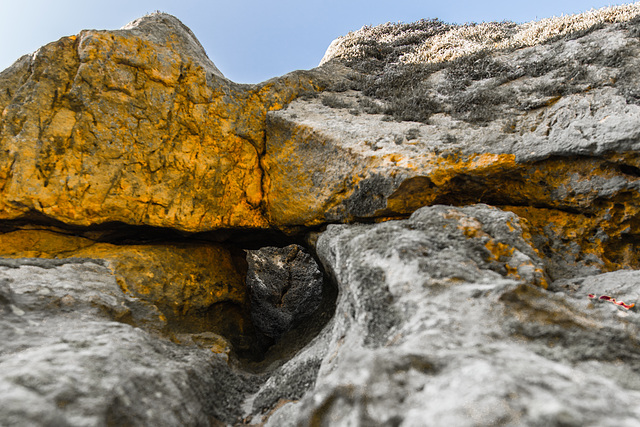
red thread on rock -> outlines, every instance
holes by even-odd
[[[634,307],[636,303],[628,304],[623,303],[625,302],[620,301],[616,301],[616,299],[612,297],[605,295],[603,295],[598,298],[600,300],[607,301],[611,302],[628,310]],[[595,294],[588,294],[589,299],[595,299],[597,298]]]

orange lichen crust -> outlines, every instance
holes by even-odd
[[[593,265],[604,271],[613,271],[625,268],[636,269],[640,268],[640,256],[637,249],[638,223],[638,216],[636,212],[640,207],[631,203],[616,203],[612,201],[596,215],[588,215],[563,211],[554,209],[512,206],[501,206],[506,210],[512,211],[523,219],[522,223],[531,235],[538,252],[545,260],[553,262],[553,258],[561,256],[565,263],[577,265]]]
[[[227,228],[268,228],[264,213],[263,174],[259,159],[264,149],[266,111],[281,108],[302,92],[320,90],[309,73],[292,74],[261,85],[240,85],[213,74],[199,60],[188,56],[175,36],[159,42],[138,33],[119,31],[84,31],[77,37],[67,37],[43,47],[36,53],[28,67],[15,67],[16,76],[0,79],[2,121],[0,134],[0,219],[13,219],[34,211],[68,224],[83,226],[115,221],[131,224],[174,228],[191,232]]]
[[[515,156],[510,154],[479,154],[467,156],[460,156],[454,155],[443,157],[435,157],[426,168],[423,164],[413,172],[421,175],[405,180],[388,199],[386,212],[400,214],[410,213],[422,206],[445,202],[448,197],[455,198],[454,194],[466,194],[472,187],[482,183],[482,191],[475,192],[474,196],[480,200],[495,188],[501,186],[504,175],[516,169]],[[427,173],[421,174],[422,169]]]
[[[181,316],[198,313],[202,314],[218,303],[244,304],[245,298],[244,273],[239,271],[238,262],[229,250],[214,244],[166,244],[144,245],[115,245],[107,243],[97,243],[85,238],[44,230],[19,230],[0,234],[0,256],[16,258],[22,257],[59,258],[77,257],[103,259],[107,259],[123,291],[157,305],[166,315]]]
[[[596,267],[603,271],[612,271],[622,268],[640,269],[640,255],[637,249],[640,233],[640,194],[634,189],[640,179],[624,171],[639,162],[633,154],[622,155],[618,154],[601,158],[549,159],[531,164],[516,164],[508,157],[495,157],[493,168],[473,168],[471,162],[463,160],[457,170],[455,166],[445,167],[439,174],[441,179],[434,181],[432,175],[407,179],[389,199],[387,212],[410,212],[423,204],[441,203],[459,205],[480,202],[490,203],[513,212],[522,218],[525,237],[547,262]],[[604,182],[627,183],[616,192],[602,194],[598,188]]]
[[[608,208],[609,200],[619,203],[616,197],[624,203],[639,199],[635,191],[622,189],[618,195],[602,197],[596,187],[603,182],[627,181],[629,188],[640,180],[621,171],[625,164],[635,164],[639,162],[631,155],[615,155],[599,158],[586,157],[566,158],[554,158],[532,163],[518,163],[513,155],[482,154],[465,156],[451,156],[436,159],[433,166],[419,168],[428,172],[405,180],[388,199],[388,211],[409,213],[421,206],[439,203],[458,205],[481,202],[497,205],[542,206],[564,210],[581,211],[589,215]],[[637,214],[628,205],[624,216]]]
[[[446,204],[458,206],[481,202],[493,205],[532,206],[582,213],[588,216],[609,208],[608,204],[627,203],[625,216],[634,215],[631,200],[636,200],[640,160],[632,153],[566,157],[551,157],[538,161],[520,162],[514,154],[500,153],[464,153],[452,151],[417,152],[400,148],[395,152],[379,154],[360,141],[339,142],[329,133],[324,135],[321,130],[281,114],[271,117],[267,130],[269,148],[262,162],[266,175],[264,185],[270,222],[281,228],[296,226],[314,226],[327,222],[374,221],[404,217],[425,205]]]
[[[488,255],[486,259],[489,263],[496,263],[504,267],[507,277],[520,281],[526,281],[546,289],[548,286],[548,282],[545,271],[540,267],[535,265],[529,257],[522,257],[514,256],[517,248],[493,238],[483,230],[482,225],[477,219],[463,214],[459,211],[452,209],[443,216],[448,219],[453,219],[458,223],[457,228],[468,238],[481,239]],[[508,221],[507,225],[511,231],[515,231],[516,227]]]

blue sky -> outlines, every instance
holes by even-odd
[[[579,12],[610,5],[629,3],[591,0],[482,1],[474,0],[425,1],[417,0],[266,0],[182,1],[113,0],[109,1],[47,0],[0,0],[0,70],[4,69],[21,56],[63,36],[76,34],[83,29],[115,29],[147,13],[157,10],[173,14],[193,30],[218,68],[230,79],[244,83],[254,83],[298,69],[308,69],[316,66],[333,39],[363,26],[399,21],[410,22],[423,18],[438,18],[444,21],[457,23],[508,20],[521,22]]]

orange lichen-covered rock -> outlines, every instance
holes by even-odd
[[[520,216],[531,237],[533,243],[545,261],[548,270],[554,279],[569,277],[579,272],[585,275],[592,274],[602,271],[614,271],[620,269],[640,269],[640,258],[634,236],[638,234],[638,226],[639,204],[632,199],[625,202],[612,202],[608,205],[603,205],[600,211],[587,214],[565,211],[557,209],[539,208],[527,206],[503,206],[503,209],[511,211]]]
[[[281,108],[300,93],[319,89],[310,73],[298,72],[258,85],[238,85],[226,79],[209,59],[191,31],[175,18],[165,14],[152,14],[115,31],[86,31],[44,46],[31,56],[24,57],[0,75],[0,219],[13,219],[34,211],[68,224],[85,226],[115,221],[129,224],[168,227],[186,231],[202,231],[223,228],[255,228],[268,226],[263,214],[262,170],[258,158],[264,149],[264,118],[268,110]]]
[[[322,223],[405,216],[422,206],[440,203],[458,205],[480,202],[502,205],[542,206],[552,209],[567,210],[591,214],[607,203],[638,203],[640,161],[635,153],[640,129],[625,125],[640,118],[640,107],[626,105],[618,96],[601,91],[602,98],[590,93],[572,95],[547,107],[546,111],[521,115],[518,133],[506,128],[501,120],[482,125],[461,121],[444,114],[432,118],[432,123],[396,122],[378,114],[356,114],[348,108],[332,108],[324,99],[296,100],[287,109],[268,113],[267,126],[267,151],[262,161],[266,176],[265,189],[270,222],[281,227],[310,226]],[[602,143],[584,146],[596,136],[578,136],[570,127],[573,123],[559,123],[566,115],[576,115],[598,135],[602,134]],[[362,94],[330,94],[341,99],[346,107]],[[615,121],[624,125],[614,131],[611,127]],[[549,136],[548,128],[554,128],[555,135]]]
[[[102,259],[107,260],[119,284],[124,291],[158,306],[165,315],[177,318],[184,316],[206,316],[208,311],[214,310],[217,303],[228,303],[241,307],[245,302],[244,268],[242,262],[243,253],[237,257],[229,250],[217,244],[187,243],[132,245],[117,245],[106,243],[97,243],[89,239],[47,230],[18,230],[0,234],[0,257],[73,258],[71,257]]]
[[[629,24],[622,23],[636,16],[636,7],[601,15],[588,31],[578,33],[580,49],[565,40],[524,46],[511,37],[519,31],[529,32],[530,28],[493,23],[487,27],[456,27],[433,21],[367,28],[341,39],[327,51],[324,64],[341,63],[360,74],[351,85],[330,89],[315,99],[297,99],[284,110],[267,113],[267,150],[262,161],[266,175],[265,190],[270,221],[281,228],[310,226],[327,222],[372,221],[406,216],[422,206],[441,203],[459,205],[481,202],[495,205],[528,206],[589,215],[620,205],[630,223],[640,191],[640,106],[636,89],[640,80],[637,38],[628,36]],[[466,46],[479,46],[489,26],[515,45],[500,50],[492,38],[489,47],[467,50]],[[413,55],[435,45],[449,53],[436,61],[432,56]],[[465,39],[464,50],[454,43],[436,44],[446,34]],[[575,32],[574,23],[559,26],[553,31]]]

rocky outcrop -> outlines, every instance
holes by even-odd
[[[3,426],[40,425],[73,426],[104,425],[214,425],[242,414],[233,402],[257,386],[227,367],[226,356],[219,347],[203,348],[175,344],[159,338],[157,331],[164,326],[157,309],[141,300],[124,295],[110,271],[99,262],[85,259],[57,260],[24,259],[19,263],[13,260],[0,262],[0,336],[3,344],[0,359],[0,412]]]
[[[50,258],[85,258],[105,260],[121,289],[129,295],[139,298],[157,307],[164,319],[169,321],[168,329],[174,332],[215,332],[227,336],[240,349],[248,349],[253,327],[245,322],[249,315],[246,304],[244,252],[218,244],[201,242],[127,244],[104,243],[66,233],[35,229],[31,230],[17,230],[0,235],[0,252],[2,256],[16,258],[27,257]]]
[[[520,425],[636,425],[640,415],[636,403],[639,396],[638,314],[609,303],[593,303],[588,293],[614,293],[632,302],[638,298],[637,271],[619,272],[556,283],[544,290],[543,264],[524,236],[518,218],[512,213],[480,204],[461,208],[438,206],[421,208],[407,220],[371,225],[332,225],[318,238],[317,254],[340,288],[335,316],[319,337],[278,372],[279,387],[285,397],[288,383],[298,384],[298,368],[314,362],[318,370],[317,380],[301,400],[283,405],[268,420],[267,425],[435,425],[439,426]],[[261,391],[266,392],[271,384],[267,383]]]
[[[638,152],[640,108],[633,91],[640,79],[637,73],[640,44],[631,22],[604,24],[612,17],[604,13],[580,34],[562,38],[563,31],[519,49],[506,42],[525,29],[508,24],[491,24],[497,28],[453,27],[434,21],[365,30],[340,40],[324,61],[341,61],[361,73],[351,83],[356,92],[340,84],[340,92],[327,92],[313,100],[295,100],[287,109],[268,113],[265,171],[269,178],[266,192],[272,223],[309,227],[324,223],[404,217],[424,205],[441,203],[459,205],[481,202],[504,207],[525,218],[539,250],[563,256],[555,261],[551,273],[556,278],[574,274],[565,267],[604,270],[640,266],[630,242],[637,234],[639,171]],[[436,38],[473,38],[491,30],[505,39],[503,49],[481,49],[448,62],[418,61],[407,52],[422,49]],[[561,24],[547,23],[548,32]]]
[[[256,85],[237,85],[221,75],[189,29],[169,14],[152,14],[115,31],[86,31],[40,48],[0,74],[0,425],[425,425],[637,425],[640,390],[639,297],[640,83],[640,3],[527,24],[497,23],[450,25],[434,20],[365,28],[334,41],[318,69],[294,73]]]
[[[0,109],[2,116],[0,139],[0,219],[13,219],[36,213],[69,224],[85,226],[109,222],[166,227],[188,231],[203,231],[228,227],[247,228],[264,227],[262,175],[260,156],[264,150],[264,121],[266,111],[280,108],[299,94],[317,90],[320,85],[311,73],[298,72],[258,85],[239,85],[225,79],[209,59],[191,32],[173,16],[154,13],[115,31],[84,31],[45,46],[32,55],[24,57],[0,75]]]

